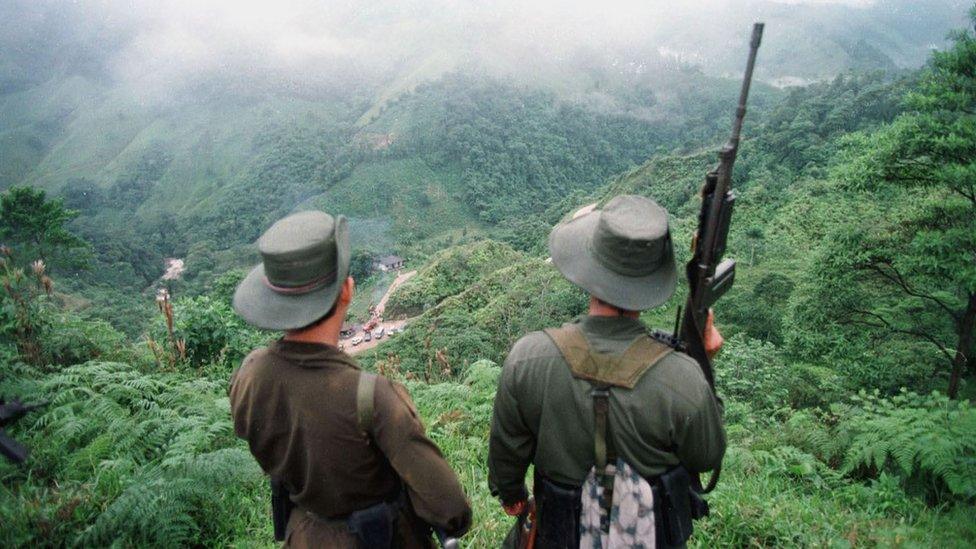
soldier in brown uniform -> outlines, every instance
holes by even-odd
[[[495,399],[489,449],[489,485],[509,515],[522,515],[528,498],[524,479],[530,464],[534,464],[534,484],[538,513],[537,549],[579,547],[584,479],[596,464],[625,464],[653,486],[666,472],[680,472],[688,483],[688,472],[699,473],[720,465],[726,444],[720,405],[693,358],[655,339],[639,319],[639,311],[663,304],[674,293],[676,272],[666,210],[647,198],[626,195],[613,198],[603,209],[588,211],[554,229],[549,241],[553,264],[567,279],[591,294],[589,313],[564,326],[528,334],[516,342],[506,360]],[[681,518],[664,514],[657,521],[658,535],[631,540],[643,547],[682,546],[685,540],[663,539],[660,530],[667,521]],[[707,351],[716,353],[723,340],[709,319],[706,337]],[[660,513],[662,502],[655,502],[655,513]],[[506,543],[515,544],[515,530]]]
[[[261,328],[285,331],[284,336],[267,347],[254,350],[233,375],[230,386],[231,409],[237,435],[246,440],[261,468],[286,489],[294,508],[287,523],[285,547],[432,547],[429,525],[442,529],[448,536],[461,536],[470,526],[472,512],[458,480],[435,444],[427,437],[406,388],[382,377],[362,372],[354,360],[337,348],[338,333],[353,295],[355,281],[348,276],[350,252],[345,218],[314,211],[295,214],[276,222],[257,242],[263,261],[240,284],[234,296],[234,308],[250,323]]]

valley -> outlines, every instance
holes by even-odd
[[[679,269],[690,257],[703,180],[728,134],[750,22],[762,16],[768,25],[732,181],[737,197],[726,254],[739,262],[734,288],[714,307],[726,343],[715,363],[729,446],[709,517],[696,522],[690,547],[971,547],[976,541],[976,334],[976,202],[974,198],[976,7],[958,0],[831,2],[761,0],[546,9],[504,4],[492,9],[378,2],[365,12],[337,5],[330,12],[312,3],[273,7],[160,4],[79,6],[16,0],[0,8],[0,316],[0,398],[47,403],[4,429],[31,450],[25,466],[0,461],[0,547],[211,546],[272,547],[268,479],[233,428],[227,382],[247,354],[281,336],[247,325],[231,306],[235,287],[261,259],[254,242],[274,221],[293,212],[316,209],[348,217],[356,292],[344,323],[359,327],[340,342],[362,367],[406,386],[428,434],[456,472],[475,513],[464,547],[498,547],[511,525],[487,485],[487,443],[496,389],[510,348],[524,334],[565,323],[586,312],[589,298],[549,263],[549,232],[584,206],[599,208],[622,193],[652,198],[667,210]],[[673,298],[639,317],[647,327],[670,330],[688,289],[682,279]],[[385,337],[351,344],[374,316]]]

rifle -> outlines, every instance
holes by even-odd
[[[535,545],[538,528],[537,511],[536,503],[534,497],[529,497],[526,503],[523,513],[518,516],[516,526],[518,534],[517,545],[518,549],[534,549]]]
[[[710,386],[714,389],[714,375],[712,363],[705,350],[704,341],[704,328],[710,307],[732,287],[735,275],[735,261],[730,259],[723,260],[735,197],[731,187],[733,166],[737,156],[740,134],[746,110],[746,104],[757,53],[761,40],[764,24],[755,22],[752,33],[749,55],[733,124],[731,137],[719,152],[719,164],[707,173],[701,192],[702,203],[697,228],[692,241],[693,256],[686,266],[686,273],[689,284],[689,292],[677,335],[685,350],[698,364]],[[704,492],[710,492],[718,481],[720,467],[714,471]]]
[[[19,464],[24,462],[28,455],[28,451],[26,447],[10,437],[5,433],[4,428],[22,417],[27,413],[31,411],[46,405],[48,402],[41,402],[33,404],[24,404],[17,400],[13,400],[7,403],[0,398],[0,453],[6,458],[14,463]]]
[[[275,541],[281,542],[285,541],[286,528],[291,514],[295,506],[291,500],[287,489],[282,481],[274,477],[270,480],[272,510],[272,517],[274,536]]]
[[[460,547],[458,539],[447,535],[443,529],[436,527],[432,527],[433,531],[437,538],[442,548],[443,549],[457,549]]]

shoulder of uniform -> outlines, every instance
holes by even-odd
[[[697,378],[700,378],[704,383],[705,379],[703,376],[696,360],[686,353],[680,350],[676,350],[668,355],[668,356],[675,365],[677,367],[695,373]]]
[[[686,353],[678,350],[668,354],[662,362],[665,365],[677,374],[676,378],[684,385],[692,387],[708,387],[707,381],[704,376],[696,360]]]
[[[253,350],[242,360],[241,367],[245,367],[252,363],[267,357],[270,351],[267,347],[260,347]]]
[[[413,418],[419,418],[418,410],[407,389],[403,384],[392,380],[380,374],[370,374],[364,371],[361,375],[375,375],[376,381],[374,388],[374,399],[378,406],[380,413],[398,413],[398,409],[405,408]]]
[[[674,351],[663,358],[652,371],[656,382],[662,386],[666,386],[683,401],[694,408],[704,405],[706,399],[712,398],[711,389],[698,364],[692,357],[682,351]]]
[[[241,391],[252,386],[266,376],[263,372],[267,371],[267,369],[261,368],[261,364],[266,362],[268,351],[264,346],[253,350],[242,360],[241,365],[232,372],[229,382],[228,391],[232,398]]]
[[[561,356],[558,349],[555,345],[552,340],[545,332],[540,330],[528,333],[520,338],[513,346],[506,360],[506,364],[513,364],[530,360],[552,358]]]
[[[256,365],[263,363],[270,353],[267,347],[260,347],[251,351],[242,361],[240,365],[233,373],[232,377],[235,379],[240,377],[243,375],[253,375],[254,370]]]

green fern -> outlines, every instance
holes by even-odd
[[[952,401],[937,393],[924,397],[908,391],[889,399],[863,393],[856,398],[856,404],[837,426],[837,431],[850,437],[851,443],[846,452],[841,471],[848,474],[861,470],[877,471],[894,470],[904,479],[933,480],[937,491],[944,486],[952,495],[967,499],[976,498],[976,412],[967,401],[961,402]]]
[[[29,477],[23,477],[24,469],[0,468],[2,486],[18,486],[17,491],[0,487],[0,497],[20,504],[0,507],[0,523],[13,526],[0,537],[0,545],[165,546],[197,545],[203,540],[227,539],[240,530],[240,505],[265,509],[263,475],[243,443],[234,438],[225,383],[170,373],[146,375],[123,363],[89,362],[50,375],[24,365],[4,365],[5,374],[0,381],[0,394],[50,400],[47,407],[20,420],[13,433],[32,449]]]

